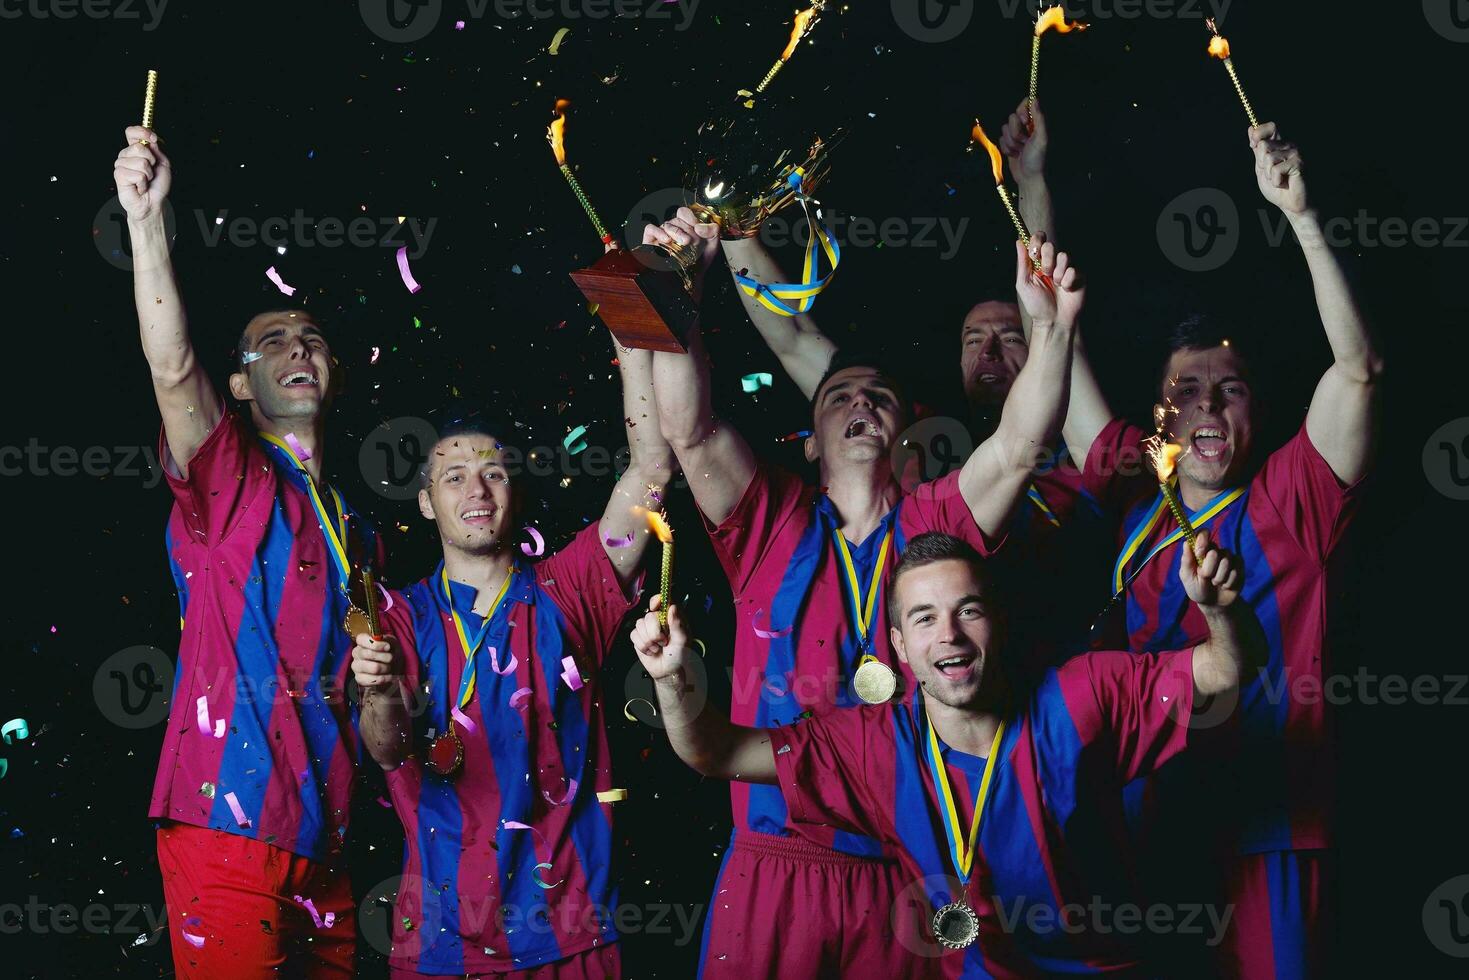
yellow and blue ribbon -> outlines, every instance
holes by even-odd
[[[982,816],[999,759],[1006,723],[1002,720],[997,727],[990,749],[976,799],[968,838],[963,837],[957,804],[943,762],[936,733],[925,713],[925,721],[928,731],[928,747],[927,760],[943,812],[943,822],[953,864],[961,883],[967,885],[971,872],[974,853],[977,847]]]
[[[1059,519],[1047,504],[1036,486],[1032,483],[1028,486],[1027,495],[1031,502],[1038,508],[1049,523],[1056,527],[1060,527],[1061,523]]]
[[[802,270],[802,281],[797,284],[765,284],[736,271],[735,280],[741,289],[775,314],[790,317],[809,312],[816,298],[830,283],[840,262],[840,248],[830,230],[821,224],[811,212],[809,198],[803,190],[804,171],[798,167],[788,176],[788,181],[805,213],[811,230],[811,235],[806,247]],[[819,262],[818,245],[832,266],[825,276],[818,278],[816,274]]]
[[[1126,541],[1114,567],[1113,582],[1115,595],[1121,593],[1132,578],[1126,574],[1129,565],[1135,555],[1161,518],[1165,505],[1164,493],[1160,490],[1156,499],[1138,526]],[[1219,494],[1199,512],[1190,516],[1190,522],[1195,530],[1202,529],[1230,505],[1242,496],[1246,488],[1241,487]],[[1184,529],[1179,526],[1149,552],[1138,567],[1139,572],[1159,553],[1177,541],[1184,537]]]
[[[864,595],[848,545],[839,528],[833,528],[833,533],[847,584],[853,621],[857,626],[861,653],[866,654],[870,643],[877,594],[881,588],[883,570],[893,535],[893,526],[889,522],[871,578]]]
[[[346,546],[347,538],[347,516],[345,504],[335,488],[328,487],[336,508],[336,522],[328,513],[315,483],[300,457],[285,441],[269,433],[260,433],[260,438],[283,453],[302,475],[309,496],[328,544],[338,576],[338,587],[343,595],[347,595],[350,581],[350,562]]]
[[[473,699],[476,683],[476,652],[489,632],[494,615],[507,594],[515,570],[512,566],[508,571],[500,589],[483,619],[481,628],[476,635],[471,645],[464,624],[455,607],[446,567],[441,569],[441,581],[444,594],[466,663],[462,677],[458,699],[458,706],[461,711]]]

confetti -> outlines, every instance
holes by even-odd
[[[369,362],[371,364],[375,364],[378,362],[380,355],[380,348],[374,345],[371,349],[371,354]]]
[[[757,625],[752,624],[754,631],[759,638],[768,639],[774,639],[786,637],[792,633],[794,629],[793,625],[782,629],[772,630],[766,630],[761,628]]]
[[[286,433],[285,441],[301,462],[304,462],[312,458],[312,453],[302,445],[293,432]]]
[[[624,715],[627,720],[635,723],[641,721],[631,711],[632,705],[640,702],[648,705],[653,717],[657,717],[658,713],[656,705],[651,701],[645,698],[638,697],[628,700],[624,707]]]
[[[548,54],[554,56],[558,55],[560,45],[565,38],[570,32],[570,28],[562,27],[556,32],[550,45],[547,50]]]
[[[415,279],[410,271],[406,245],[400,247],[396,253],[396,260],[403,283],[410,293],[416,294],[421,291],[422,287]]]
[[[490,661],[490,665],[493,672],[500,676],[505,676],[514,673],[519,663],[518,659],[513,652],[509,656],[508,661],[503,669],[497,664],[497,651],[495,647],[489,647],[487,651]]]
[[[779,442],[791,442],[812,436],[811,430],[801,430],[789,434],[776,440]]]
[[[584,437],[588,428],[584,425],[579,425],[568,433],[563,441],[563,445],[572,456],[584,450],[588,447]]]
[[[197,700],[196,706],[197,722],[200,732],[207,737],[211,736],[217,739],[224,738],[226,722],[223,718],[215,719],[211,731],[210,714],[206,696],[200,696]]]
[[[332,928],[336,919],[336,915],[333,911],[323,914],[319,913],[311,899],[304,899],[299,895],[294,895],[294,901],[303,906],[311,916],[316,928]]]
[[[196,948],[202,948],[205,941],[204,937],[192,934],[183,930],[179,930],[182,937]]]
[[[577,666],[573,657],[568,656],[562,659],[563,670],[561,678],[572,691],[580,691],[584,684]]]
[[[521,687],[512,694],[509,700],[509,706],[513,709],[518,710],[528,703],[533,693],[530,687]]]
[[[554,888],[563,883],[565,879],[561,879],[554,883],[547,883],[540,874],[541,869],[550,869],[554,866],[548,862],[542,862],[537,864],[533,868],[533,875],[536,885],[541,888],[547,890]]]
[[[477,726],[473,722],[468,715],[463,712],[460,707],[456,705],[451,709],[451,715],[454,720],[463,726],[468,732],[472,734],[477,730]]]
[[[27,721],[23,718],[16,718],[5,723],[0,729],[0,736],[3,736],[5,744],[10,744],[14,741],[23,740],[29,737],[30,733]]]
[[[630,533],[622,538],[604,537],[604,542],[607,547],[614,548],[622,548],[630,546],[635,539],[635,535]]]
[[[769,387],[773,385],[773,377],[771,373],[760,372],[746,375],[741,379],[742,388],[745,393],[755,393],[763,387]]]
[[[549,791],[542,790],[542,795],[551,806],[564,806],[569,804],[574,797],[578,786],[578,781],[575,779],[568,779],[567,786],[562,798],[558,800],[553,797]]]
[[[266,276],[285,296],[293,296],[296,291],[295,287],[290,286],[286,284],[274,266],[266,270]]]
[[[628,798],[628,790],[625,788],[612,788],[607,790],[599,791],[596,795],[599,802],[609,804],[624,801]]]
[[[264,357],[263,352],[246,352],[241,357],[242,365],[247,365]]]
[[[520,546],[522,551],[526,556],[535,557],[541,556],[544,552],[545,546],[544,538],[537,529],[532,526],[527,526],[522,529],[531,536],[534,542],[534,548],[524,542]]]
[[[252,825],[250,821],[246,816],[234,792],[227,792],[224,797],[231,810],[238,825],[243,828],[250,829]]]

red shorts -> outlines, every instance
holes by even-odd
[[[492,977],[496,980],[614,980],[622,975],[619,945],[615,943],[592,949],[549,963],[528,969],[499,973],[463,975],[473,980],[482,977]],[[444,975],[425,974],[393,966],[390,970],[390,980],[443,980]]]
[[[1326,892],[1330,859],[1324,850],[1310,850],[1243,854],[1230,861],[1228,897],[1234,915],[1221,948],[1221,970],[1225,977],[1253,980],[1303,980],[1324,975],[1324,956],[1328,940]]]
[[[157,830],[157,847],[176,973],[179,978],[250,980],[286,976],[347,978],[353,975],[356,911],[348,874],[268,844],[222,831],[165,821]],[[298,895],[311,901],[319,914],[335,913],[333,926],[317,928],[308,910],[293,899]]]
[[[706,919],[699,974],[705,980],[789,980],[793,978],[918,978],[943,975],[939,959],[924,959],[917,951],[926,896],[900,903],[899,898],[911,884],[896,862],[866,859],[832,851],[798,837],[737,833],[719,874]]]

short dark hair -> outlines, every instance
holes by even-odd
[[[496,450],[503,449],[502,436],[509,431],[506,427],[509,423],[486,410],[457,403],[448,406],[432,414],[435,433],[434,443],[424,448],[424,456],[419,471],[420,487],[426,489],[431,485],[430,473],[435,447],[444,440],[464,435],[480,435],[494,440]]]
[[[841,371],[856,368],[864,368],[876,371],[884,382],[892,387],[906,418],[911,419],[914,411],[901,381],[894,375],[886,362],[873,353],[840,348],[833,354],[825,371],[813,392],[810,405],[814,415],[823,390],[834,376]]]
[[[1224,323],[1209,313],[1196,312],[1187,315],[1175,323],[1167,336],[1165,353],[1158,380],[1157,390],[1166,396],[1166,388],[1170,379],[1167,374],[1173,355],[1181,351],[1190,350],[1202,351],[1222,346],[1238,349]]]
[[[243,361],[244,355],[249,352],[247,348],[249,340],[249,328],[251,324],[263,317],[301,318],[315,326],[330,345],[330,339],[324,326],[311,313],[303,309],[293,308],[262,310],[252,315],[242,329],[231,356],[234,371],[243,371],[246,365]]]
[[[994,584],[985,560],[973,546],[961,538],[942,532],[924,532],[908,541],[887,590],[887,609],[889,625],[898,626],[902,614],[898,604],[898,581],[907,572],[942,561],[955,560],[967,562],[980,578],[988,593]]]

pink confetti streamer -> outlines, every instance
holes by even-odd
[[[540,842],[544,845],[544,838],[538,830],[532,826],[519,821],[507,820],[501,822],[504,830],[521,830],[528,831]]]
[[[524,543],[520,545],[522,552],[528,556],[535,557],[542,555],[545,549],[545,545],[544,538],[536,528],[532,526],[527,526],[522,529],[529,534],[535,543],[534,549]]]
[[[183,930],[179,930],[182,937],[196,948],[202,948],[205,942],[204,937],[195,935]]]
[[[533,692],[530,687],[522,687],[515,691],[511,696],[509,700],[509,706],[513,709],[518,710],[523,707],[529,702]]]
[[[553,806],[563,806],[568,804],[574,798],[578,785],[578,781],[574,779],[567,780],[567,786],[565,791],[560,800],[554,798],[548,790],[542,790],[542,794],[546,801]]]
[[[620,538],[604,537],[604,542],[608,547],[615,548],[621,548],[630,546],[635,539],[635,535],[630,533],[624,538]]]
[[[791,634],[794,629],[794,625],[782,629],[774,630],[766,630],[761,628],[757,625],[752,624],[754,631],[759,638],[768,639],[773,639],[782,638]]]
[[[375,582],[376,586],[384,601],[381,611],[386,612],[393,608],[394,602],[392,595],[380,582]]]
[[[417,294],[422,288],[412,275],[409,265],[406,246],[402,246],[397,250],[396,259],[400,274],[405,286],[410,293]]]
[[[578,691],[582,689],[584,683],[573,657],[562,658],[563,671],[561,677],[571,690]]]
[[[226,724],[224,719],[215,719],[211,732],[210,714],[208,706],[207,697],[201,695],[197,700],[197,722],[199,729],[203,735],[213,737],[217,739],[224,737]]]
[[[246,829],[250,829],[252,825],[250,821],[246,816],[234,792],[225,793],[225,799],[231,810],[239,826]]]
[[[296,290],[295,288],[286,284],[273,265],[265,271],[266,276],[285,296],[293,296]]]
[[[304,462],[312,458],[312,453],[302,445],[293,432],[286,434],[285,441],[291,449],[302,462]]]
[[[477,730],[477,726],[473,722],[457,705],[451,709],[451,715],[453,719],[466,728],[469,733],[473,733]]]
[[[495,647],[489,647],[488,652],[491,668],[494,673],[500,676],[505,676],[513,673],[517,669],[519,662],[513,651],[510,655],[507,663],[503,669],[497,663],[497,652]]]
[[[294,901],[303,906],[311,916],[316,928],[331,928],[334,924],[336,917],[335,912],[319,913],[311,899],[304,899],[299,895],[294,895]]]

